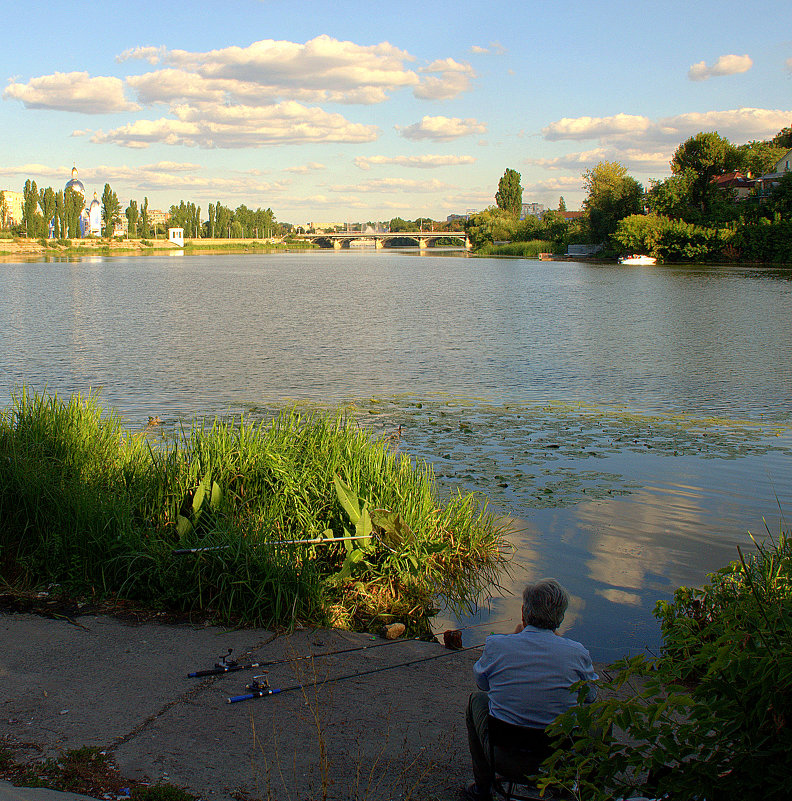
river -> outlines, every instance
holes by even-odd
[[[701,584],[706,574],[736,557],[736,545],[750,547],[749,535],[777,534],[782,511],[792,516],[792,270],[693,266],[621,267],[614,265],[471,257],[431,248],[423,253],[363,250],[237,255],[174,255],[0,264],[0,406],[21,384],[65,395],[100,388],[104,405],[118,408],[132,429],[142,428],[151,414],[170,426],[180,419],[229,414],[266,416],[292,403],[321,408],[345,407],[379,434],[403,429],[398,449],[433,463],[443,493],[459,487],[481,492],[512,527],[513,569],[484,609],[462,620],[443,612],[437,625],[476,624],[465,631],[466,643],[478,642],[489,631],[510,629],[519,615],[519,589],[527,579],[554,574],[574,596],[564,628],[602,660],[660,647],[653,606],[681,584]]]

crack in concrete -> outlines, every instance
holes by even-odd
[[[165,714],[177,705],[188,702],[193,698],[211,687],[221,678],[228,674],[219,674],[214,676],[206,677],[196,685],[174,699],[166,702],[161,708],[144,719],[129,732],[114,739],[107,748],[108,751],[113,751],[134,739]],[[280,635],[274,634],[267,639],[261,641],[256,645],[246,651],[241,656],[239,661],[248,659],[259,650],[276,639]]]

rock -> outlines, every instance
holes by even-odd
[[[403,635],[406,629],[405,625],[401,623],[392,623],[394,624],[389,624],[384,627],[384,633],[386,638],[393,641]]]

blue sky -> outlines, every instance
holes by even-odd
[[[109,1],[86,6],[53,2],[19,5],[5,17],[0,69],[2,74],[0,188],[20,190],[26,178],[61,189],[75,163],[90,194],[109,182],[123,203],[148,196],[152,208],[190,199],[206,210],[210,202],[273,208],[278,219],[295,223],[445,216],[491,205],[499,178],[508,166],[521,172],[525,199],[555,207],[562,194],[571,210],[583,200],[581,174],[602,159],[620,161],[642,183],[668,175],[668,161],[679,142],[701,130],[717,130],[735,143],[768,137],[792,123],[792,5],[788,2],[647,2],[546,0],[369,4],[350,0],[230,0],[210,3],[139,0],[134,3]]]

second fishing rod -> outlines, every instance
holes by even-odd
[[[430,661],[472,650],[480,649],[481,645],[476,645],[452,650],[445,650],[443,653],[404,662],[363,671],[357,671],[344,675],[310,681],[282,687],[270,687],[268,679],[264,676],[256,676],[251,684],[247,685],[248,693],[229,697],[226,702],[230,704],[284,693],[295,690],[305,689],[379,673]]]

